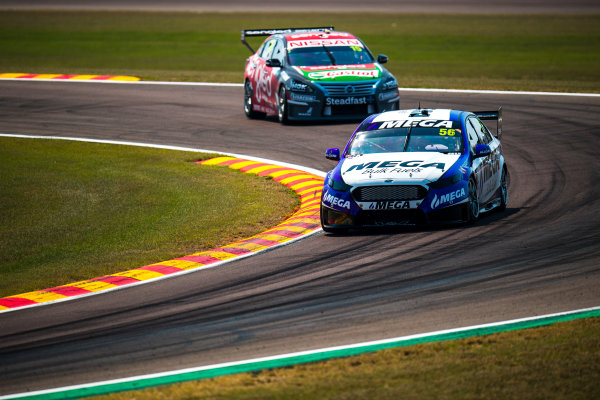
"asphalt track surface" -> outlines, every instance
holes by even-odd
[[[504,105],[504,147],[510,173],[509,207],[505,212],[486,215],[474,226],[363,232],[342,236],[319,234],[290,246],[188,275],[85,298],[0,314],[0,395],[327,347],[591,307],[600,305],[600,172],[599,97],[401,92],[401,107],[424,106],[484,110]],[[242,87],[231,87],[63,82],[1,81],[0,86],[0,132],[144,142],[220,150],[294,163],[326,171],[334,165],[323,157],[325,148],[343,146],[356,123],[281,125],[271,120],[247,120],[242,111]]]

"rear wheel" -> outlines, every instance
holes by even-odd
[[[288,109],[287,96],[287,92],[284,86],[281,86],[279,90],[278,97],[278,119],[280,123],[284,124],[288,122]]]
[[[247,117],[253,119],[258,117],[259,113],[253,110],[253,92],[251,83],[247,79],[244,86],[245,89],[244,94],[244,111]]]
[[[471,178],[468,185],[468,195],[467,210],[466,222],[469,224],[473,224],[478,219],[480,212],[480,206],[476,182]]]
[[[508,201],[508,186],[507,182],[506,169],[503,169],[502,172],[500,186],[500,201],[499,210],[502,211],[506,210],[507,205]]]

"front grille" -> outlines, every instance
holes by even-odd
[[[359,187],[352,192],[352,194],[356,201],[362,202],[367,201],[401,200],[416,200],[425,198],[427,194],[427,190],[425,187],[418,185],[386,185],[384,186],[369,186]]]
[[[374,93],[374,83],[347,83],[318,83],[326,90],[326,94],[330,96],[356,96],[369,95]]]

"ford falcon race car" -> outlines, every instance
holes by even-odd
[[[341,154],[338,148],[327,149],[326,158],[340,162],[326,175],[321,200],[321,224],[325,232],[345,231],[351,228],[396,225],[414,225],[430,223],[475,222],[481,213],[495,208],[505,210],[508,199],[507,169],[500,140],[501,133],[502,109],[496,111],[472,112],[442,109],[422,109],[391,111],[370,116],[359,125]],[[481,120],[497,120],[497,132],[494,136]]]
[[[276,116],[282,124],[290,120],[322,120],[361,119],[371,114],[399,108],[399,96],[397,80],[381,65],[388,61],[387,55],[379,55],[375,58],[361,40],[349,33],[334,31],[333,27],[315,28],[261,29],[242,31],[242,41],[254,54],[247,59],[244,78],[244,110],[249,119],[264,115]],[[269,36],[255,53],[245,38],[255,36]]]

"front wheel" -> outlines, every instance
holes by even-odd
[[[279,90],[278,97],[278,119],[280,123],[284,124],[288,122],[288,111],[287,92],[285,87],[281,86]]]
[[[466,220],[467,224],[473,224],[478,219],[480,212],[480,206],[477,189],[477,185],[473,179],[470,179],[468,185],[468,195],[467,210],[466,208],[467,213]]]

